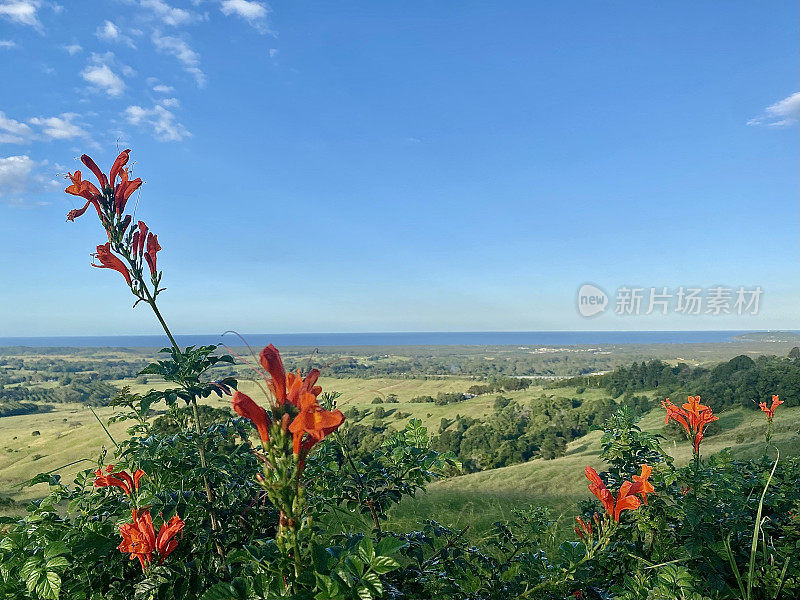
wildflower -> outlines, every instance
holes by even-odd
[[[641,476],[634,476],[635,481],[624,481],[621,485],[615,500],[612,494],[595,470],[587,465],[585,469],[586,477],[591,481],[589,489],[601,502],[609,515],[618,523],[622,510],[635,510],[641,505],[641,501],[637,498],[637,494],[642,494],[645,499],[646,494],[655,490],[647,479],[651,471],[649,466],[643,464]]]
[[[344,416],[339,410],[331,411],[324,410],[319,404],[315,395],[311,392],[303,392],[300,396],[299,413],[289,426],[289,430],[293,435],[293,451],[295,455],[300,455],[302,450],[306,453],[317,443],[339,427],[344,422]]]
[[[169,554],[173,552],[178,544],[178,540],[173,538],[184,529],[185,523],[177,514],[167,522],[162,523],[156,538],[155,547],[159,557],[159,564],[162,564]]]
[[[707,425],[719,419],[714,415],[711,408],[700,403],[700,396],[689,396],[686,403],[679,407],[673,405],[668,397],[662,404],[666,411],[665,425],[672,419],[679,423],[685,430],[688,436],[693,439],[694,450],[695,454],[699,454],[699,447],[704,435],[704,430]]]
[[[113,207],[117,215],[121,215],[129,198],[143,183],[141,177],[131,180],[126,166],[128,162],[130,149],[126,149],[120,153],[112,165],[108,178],[91,158],[85,154],[81,156],[81,160],[96,176],[100,185],[100,189],[90,182],[82,179],[80,171],[68,174],[72,184],[64,190],[70,194],[84,197],[87,201],[83,208],[73,210],[68,213],[67,219],[71,221],[83,215],[90,204],[94,205],[97,210],[99,216],[102,216],[104,195],[113,199]],[[115,183],[119,176],[120,184]]]
[[[236,390],[233,394],[232,405],[234,410],[238,415],[248,419],[256,426],[263,444],[266,445],[270,440],[269,431],[271,421],[265,409],[260,406],[247,395]]]
[[[100,268],[107,268],[115,270],[122,274],[129,286],[130,286],[132,282],[129,270],[122,261],[122,260],[112,253],[110,246],[112,245],[108,241],[106,244],[98,245],[96,251],[92,256],[96,258],[101,263],[98,265],[93,263],[92,266]]]
[[[101,189],[104,189],[108,187],[108,180],[105,175],[93,160],[93,159],[84,153],[81,157],[81,161],[92,171],[97,178],[100,184]]]
[[[177,515],[173,516],[168,522],[163,522],[156,536],[149,510],[142,510],[132,509],[132,522],[120,525],[122,540],[118,547],[121,552],[131,554],[130,559],[138,558],[144,572],[151,563],[154,552],[158,554],[160,564],[174,551],[179,541],[173,538],[181,532],[185,525],[184,521]]]
[[[94,487],[118,487],[130,496],[134,491],[138,491],[140,479],[145,473],[142,469],[137,469],[132,476],[124,470],[116,472],[114,472],[114,465],[109,465],[104,468],[105,474],[99,467],[95,472],[95,476]]]
[[[70,194],[82,197],[87,200],[86,204],[80,209],[74,209],[69,212],[66,220],[73,221],[84,214],[90,204],[94,206],[100,216],[101,212],[100,201],[102,200],[102,196],[97,188],[91,182],[82,180],[80,171],[76,171],[74,174],[70,173],[68,175],[72,183],[64,191]]]
[[[586,521],[579,516],[577,516],[576,519],[578,526],[573,527],[579,536],[583,541],[587,537],[591,539],[593,535],[593,529],[590,521]]]
[[[267,383],[278,404],[282,405],[288,402],[299,408],[301,393],[308,392],[313,394],[315,398],[321,393],[322,388],[315,385],[320,375],[319,369],[311,369],[304,379],[300,373],[286,372],[279,352],[271,343],[260,352],[260,361],[264,369],[269,373],[271,378]]]
[[[156,263],[157,257],[157,252],[162,249],[157,240],[157,236],[151,233],[147,233],[146,250],[144,254],[144,258],[147,263],[151,273],[151,275],[155,276],[157,271]]]
[[[149,230],[146,224],[142,221],[138,221],[138,228],[133,235],[131,245],[132,254],[136,257],[140,257],[143,255],[147,236]]]
[[[614,509],[614,501],[613,496],[595,470],[588,466],[585,469],[586,476],[591,482],[588,489],[599,499],[608,513],[613,515]]]
[[[122,536],[122,540],[118,547],[121,552],[131,554],[130,559],[138,558],[144,572],[152,561],[152,556],[156,546],[156,538],[150,514],[148,510],[139,511],[132,509],[132,522],[120,524],[120,532]]]
[[[269,429],[274,420],[281,423],[282,431],[292,433],[293,454],[299,457],[299,463],[301,471],[306,456],[313,446],[338,428],[344,422],[344,416],[339,410],[329,411],[322,408],[317,399],[322,390],[320,386],[315,385],[321,375],[317,369],[312,369],[304,378],[299,371],[287,373],[278,350],[271,344],[260,352],[260,363],[269,376],[266,383],[274,398],[275,403],[272,407],[272,420],[265,410],[246,395],[240,392],[235,392],[232,401],[235,412],[253,422],[265,444],[270,440]]]
[[[647,494],[654,491],[654,487],[649,481],[649,477],[652,472],[652,467],[646,464],[642,465],[640,476],[635,474],[632,478],[635,483],[641,483],[640,493],[641,497],[644,504],[647,505]]]
[[[759,404],[760,410],[766,414],[768,420],[772,421],[774,414],[775,409],[784,402],[780,400],[778,395],[772,395],[772,403],[769,408],[766,403],[762,402]]]

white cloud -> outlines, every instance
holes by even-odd
[[[88,138],[89,136],[88,132],[79,125],[73,122],[78,115],[75,113],[62,113],[61,115],[52,117],[36,117],[29,119],[29,123],[41,128],[42,135],[49,140],[57,139],[61,140],[81,137]]]
[[[110,69],[108,65],[104,64],[98,65],[88,65],[81,73],[82,78],[95,87],[101,88],[110,96],[120,96],[125,88],[124,81]]]
[[[0,111],[0,143],[6,143],[21,144],[30,140],[33,134],[33,132],[27,124],[6,117],[4,112]]]
[[[129,124],[136,126],[145,126],[153,130],[155,138],[160,141],[180,141],[192,135],[181,123],[177,122],[173,113],[163,106],[159,105],[154,105],[150,110],[136,105],[132,105],[125,110],[124,115]]]
[[[763,125],[771,127],[779,127],[788,126],[798,122],[800,115],[800,92],[797,92],[767,107],[762,114],[748,121],[747,125]]]
[[[81,73],[82,78],[92,86],[106,92],[109,96],[116,97],[121,95],[126,87],[123,79],[114,71],[118,71],[127,76],[131,76],[136,73],[129,67],[125,65],[116,66],[113,53],[108,52],[101,55],[97,54],[93,54],[88,65]]]
[[[80,116],[75,113],[63,113],[57,116],[45,117],[34,117],[27,120],[27,124],[7,117],[4,112],[0,111],[0,143],[17,144],[24,144],[36,140],[48,141],[81,138],[91,141],[90,135],[81,124],[74,122]]]
[[[278,56],[279,52],[279,50],[275,48],[270,48],[269,51],[269,57],[271,58],[275,58]]]
[[[178,26],[193,23],[203,20],[202,15],[180,8],[173,7],[163,0],[141,0],[141,6],[152,11],[153,15],[162,23],[169,26]]]
[[[13,48],[17,46],[16,42],[12,40],[0,40],[0,48]]]
[[[269,7],[264,3],[253,0],[222,0],[220,10],[227,16],[234,15],[244,19],[252,26],[262,33],[269,32],[266,21],[269,11]]]
[[[41,0],[0,0],[0,16],[14,23],[31,26],[41,31],[41,23],[38,18],[37,11],[41,4]]]
[[[76,44],[67,45],[63,47],[65,51],[67,51],[70,55],[74,55],[82,51],[83,47],[76,43]]]
[[[181,38],[172,36],[163,36],[157,29],[152,36],[153,43],[157,50],[162,53],[174,56],[183,66],[185,71],[191,74],[195,79],[198,87],[204,87],[206,80],[206,76],[200,68],[200,55],[195,51]]]
[[[162,84],[158,84],[151,87],[154,92],[166,94],[170,93],[174,91],[174,87]]]
[[[177,98],[166,98],[160,101],[160,103],[163,106],[169,108],[177,108],[181,105]]]
[[[25,155],[0,157],[0,200],[7,204],[23,207],[48,204],[48,202],[40,201],[32,201],[24,196],[37,196],[57,186],[58,183],[42,173],[42,169],[47,165],[47,161],[38,162]]]
[[[95,33],[96,37],[101,40],[104,41],[116,43],[122,43],[132,48],[137,48],[130,37],[123,35],[119,27],[109,20],[105,20],[103,24],[98,27]]]

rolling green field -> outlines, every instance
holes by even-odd
[[[459,527],[470,525],[479,537],[494,521],[506,518],[514,510],[530,505],[544,505],[552,508],[554,516],[566,516],[571,529],[571,515],[576,514],[578,501],[590,499],[583,468],[588,465],[600,470],[602,466],[599,456],[601,431],[593,431],[569,444],[567,455],[553,460],[535,459],[526,463],[455,477],[431,484],[425,493],[404,502],[393,511],[391,520],[401,528],[411,529],[416,523],[434,514],[443,522]],[[730,447],[734,456],[744,458],[756,457],[763,452],[766,423],[760,412],[737,408],[720,412],[715,433],[703,439],[702,452],[705,457]],[[776,414],[772,440],[783,456],[800,454],[800,407],[791,407]],[[692,445],[682,439],[674,441],[662,441],[662,446],[680,465],[688,463],[692,456]],[[643,430],[659,433],[664,432],[664,411],[657,407],[642,418],[638,424]]]

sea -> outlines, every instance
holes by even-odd
[[[279,347],[377,346],[563,346],[578,345],[651,344],[690,344],[739,342],[742,335],[759,332],[736,330],[696,330],[692,331],[548,331],[410,332],[241,334],[250,346],[261,346],[271,343]],[[120,335],[116,336],[78,336],[0,337],[0,347],[18,346],[37,347],[78,347],[155,348],[170,345],[164,335]],[[181,346],[223,343],[232,347],[243,346],[242,340],[235,334],[192,334],[175,336]]]

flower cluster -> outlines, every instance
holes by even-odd
[[[328,435],[340,427],[344,420],[344,415],[338,410],[329,411],[322,408],[317,399],[323,388],[316,385],[320,372],[314,368],[304,377],[298,372],[286,372],[284,365],[278,350],[271,344],[261,351],[259,358],[262,367],[269,375],[266,384],[274,399],[269,413],[246,394],[236,391],[233,395],[232,405],[235,412],[248,419],[255,425],[265,450],[270,443],[270,429],[276,425],[284,435],[292,434],[292,452],[297,458],[301,470],[309,451]]]
[[[152,562],[153,554],[157,553],[160,565],[177,547],[178,541],[175,536],[183,530],[185,523],[177,514],[168,521],[164,521],[156,535],[151,516],[148,510],[138,510],[134,508],[132,512],[132,522],[119,525],[122,540],[118,547],[121,552],[131,554],[130,559],[138,559],[144,572]]]
[[[120,531],[122,540],[118,547],[121,552],[131,554],[130,559],[138,558],[144,572],[151,563],[154,552],[158,554],[160,565],[177,546],[178,542],[174,537],[186,526],[184,522],[177,514],[168,521],[163,522],[156,536],[155,530],[149,510],[132,508],[132,522],[120,524]],[[115,471],[114,465],[108,465],[103,469],[98,468],[95,472],[94,487],[100,488],[107,487],[118,487],[129,497],[133,497],[140,487],[140,481],[145,472],[140,469],[136,469],[131,476],[126,470]]]
[[[151,232],[143,221],[138,221],[136,226],[131,226],[133,216],[124,214],[129,197],[143,184],[141,178],[131,179],[128,167],[130,150],[126,149],[118,155],[107,176],[87,154],[82,155],[81,160],[95,175],[99,184],[99,188],[88,180],[84,180],[80,170],[68,174],[71,184],[65,189],[66,193],[84,198],[86,202],[82,208],[71,210],[67,216],[67,221],[73,221],[84,214],[90,205],[94,207],[108,238],[108,242],[98,245],[92,256],[97,261],[92,263],[93,267],[110,269],[120,273],[136,296],[142,300],[149,301],[158,294],[161,275],[157,269],[157,254],[161,249],[156,235]],[[146,288],[142,275],[144,263],[148,266],[153,290],[152,295]]]
[[[95,473],[94,487],[117,487],[123,490],[129,497],[139,489],[139,484],[141,477],[146,473],[142,470],[137,468],[131,476],[126,470],[114,472],[114,465],[108,465],[103,469],[98,468]]]
[[[704,435],[704,430],[706,426],[712,422],[716,421],[719,417],[715,416],[711,408],[700,403],[700,396],[688,396],[687,402],[680,407],[673,405],[668,397],[662,404],[666,411],[665,425],[671,420],[674,420],[684,428],[688,436],[693,439],[694,451],[696,455],[699,454],[699,447]]]
[[[646,464],[642,466],[641,474],[633,477],[633,481],[624,481],[619,488],[616,499],[595,470],[588,465],[585,469],[585,476],[590,480],[589,489],[602,503],[607,513],[615,522],[619,522],[620,516],[623,510],[636,510],[642,503],[647,504],[647,494],[653,492],[654,488],[649,481],[649,477],[652,472],[652,468]],[[637,496],[641,496],[641,501]]]
[[[772,395],[772,402],[770,406],[767,406],[766,402],[760,402],[759,407],[762,412],[764,412],[769,422],[771,423],[774,416],[774,412],[777,407],[784,402],[780,400],[778,395]]]

